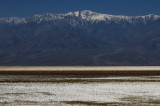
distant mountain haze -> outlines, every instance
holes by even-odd
[[[88,10],[71,12],[64,14],[56,14],[48,13],[40,15],[35,15],[31,17],[23,18],[14,17],[6,18],[0,18],[0,65],[3,66],[18,66],[82,66],[137,66],[142,65],[146,66],[151,65],[153,66],[160,65],[160,16],[151,14],[143,16],[132,16],[112,15],[93,12]]]

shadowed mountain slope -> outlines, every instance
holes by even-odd
[[[53,14],[49,13],[41,15],[36,15],[32,17],[24,18],[10,17],[12,18],[0,18],[0,65],[14,65],[25,66],[30,65],[37,66],[42,65],[51,66],[49,65],[58,66],[93,66],[100,66],[107,65],[105,66],[116,65],[160,65],[160,16],[155,15],[137,16],[132,17],[130,16],[117,16],[105,14],[97,13],[88,10],[82,11],[72,12],[65,14]]]

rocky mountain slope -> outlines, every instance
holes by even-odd
[[[116,65],[160,65],[160,16],[156,15],[136,16],[129,16],[111,15],[98,13],[87,10],[82,11],[71,12],[64,14],[54,14],[48,13],[41,15],[35,15],[31,17],[23,18],[14,17],[4,18],[0,18],[0,65],[33,65],[37,66],[40,65],[67,66],[71,65],[78,66],[88,66],[86,65],[100,66],[107,65],[105,66]]]

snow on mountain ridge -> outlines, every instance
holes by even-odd
[[[77,17],[84,20],[94,22],[92,23],[97,22],[95,23],[102,21],[106,22],[107,23],[113,22],[117,23],[121,22],[126,21],[130,23],[134,23],[138,20],[142,20],[145,24],[147,20],[152,20],[152,21],[160,19],[160,16],[151,14],[143,16],[130,16],[116,15],[112,15],[99,13],[93,12],[89,10],[84,10],[82,11],[71,12],[64,14],[56,14],[48,13],[40,15],[35,15],[31,17],[23,18],[14,17],[6,18],[0,18],[0,23],[18,24],[22,24],[32,22],[40,23],[44,21],[51,21],[58,20],[62,20],[67,16],[72,16]]]

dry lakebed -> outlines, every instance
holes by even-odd
[[[4,105],[8,106],[13,105],[44,105],[65,106],[125,106],[156,106],[160,105],[160,67],[0,67],[0,105]]]

